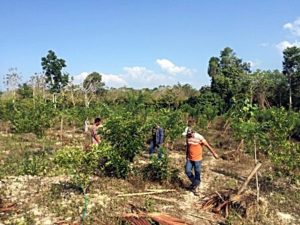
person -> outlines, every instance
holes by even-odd
[[[220,158],[216,152],[211,146],[204,138],[203,136],[198,133],[193,131],[190,127],[187,127],[182,135],[186,136],[187,146],[186,153],[186,157],[185,172],[187,176],[191,182],[189,189],[193,191],[193,192],[196,196],[199,195],[199,189],[201,181],[201,168],[203,156],[202,155],[203,150],[203,146],[207,147],[216,159]],[[192,172],[193,168],[194,170],[194,175]]]
[[[162,156],[162,152],[161,145],[163,144],[164,138],[164,132],[162,127],[157,123],[156,123],[154,127],[152,129],[152,138],[150,143],[149,150],[150,157],[152,156],[156,149],[158,153],[158,157],[160,160]]]
[[[95,144],[96,145],[101,143],[101,139],[99,134],[98,136],[98,131],[97,131],[100,126],[101,128],[101,118],[97,117],[98,118],[95,118],[93,126],[92,125],[91,136],[92,140],[92,144]]]

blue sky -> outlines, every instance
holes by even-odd
[[[220,51],[225,47],[229,46],[244,60],[252,63],[252,69],[281,69],[282,59],[281,50],[285,47],[293,45],[300,45],[300,0],[273,0],[255,1],[221,0],[211,1],[189,0],[90,0],[0,0],[0,76],[5,75],[10,67],[17,67],[22,76],[23,82],[27,81],[34,73],[41,72],[41,57],[45,56],[50,49],[55,51],[58,57],[65,59],[67,64],[66,71],[75,77],[75,82],[79,83],[89,72],[96,71],[101,73],[107,85],[115,87],[125,86],[138,88],[181,83],[188,83],[198,89],[202,86],[211,83],[207,73],[208,60],[212,56],[219,56]],[[4,87],[1,81],[0,89]]]

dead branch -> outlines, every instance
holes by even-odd
[[[177,190],[170,189],[168,190],[160,190],[145,192],[136,193],[120,194],[116,196],[118,197],[126,197],[135,196],[150,195],[170,192],[174,192]]]
[[[217,214],[220,214],[227,218],[229,214],[231,209],[233,209],[246,218],[253,208],[254,203],[257,197],[251,193],[244,193],[247,186],[251,179],[261,166],[263,164],[258,163],[253,169],[245,181],[242,185],[238,190],[232,190],[234,189],[221,191],[219,192],[217,191],[208,197],[205,197],[201,206],[201,208],[205,210],[209,210]]]
[[[243,184],[239,189],[237,193],[237,195],[241,194],[246,188],[251,179],[259,169],[260,168],[262,164],[260,163],[259,162],[251,172],[244,183]]]

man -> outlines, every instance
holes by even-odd
[[[155,150],[156,149],[157,149],[158,155],[159,160],[162,156],[161,145],[163,144],[164,136],[164,132],[162,127],[157,123],[152,129],[152,139],[150,143],[149,151],[150,157],[151,157]]]
[[[92,143],[92,144],[96,144],[95,145],[102,143],[101,142],[100,134],[99,136],[97,130],[100,126],[101,128],[101,118],[97,118],[99,117],[95,118],[94,123],[92,127],[91,133]]]
[[[219,157],[215,151],[210,145],[204,138],[203,136],[198,133],[194,132],[191,128],[186,128],[185,132],[182,134],[186,136],[187,145],[186,156],[185,172],[191,182],[192,182],[189,188],[192,190],[195,195],[199,195],[199,188],[201,181],[201,166],[203,157],[202,154],[203,150],[202,148],[203,146],[207,147],[216,159],[220,158]],[[194,175],[192,172],[193,168],[194,170]]]

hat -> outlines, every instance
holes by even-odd
[[[181,134],[184,136],[185,136],[189,133],[192,133],[192,129],[190,127],[186,127],[183,133]]]

